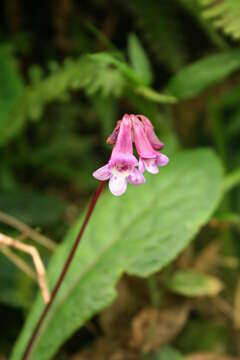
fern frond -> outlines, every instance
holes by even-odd
[[[23,87],[21,94],[16,101],[12,103],[7,115],[1,121],[1,132],[0,145],[4,144],[21,131],[29,119],[34,120],[40,119],[45,106],[52,101],[62,100],[66,98],[70,91],[84,89],[91,92],[92,84],[98,84],[94,91],[102,91],[105,95],[109,91],[114,94],[114,88],[120,89],[122,86],[116,86],[117,79],[110,78],[110,74],[115,70],[111,68],[107,74],[107,67],[102,66],[96,67],[95,63],[84,56],[74,61],[69,60],[60,66],[44,78],[40,68],[35,67],[31,73],[32,83],[28,86]],[[105,77],[103,80],[103,73]]]
[[[175,72],[184,66],[187,61],[187,54],[182,33],[181,23],[180,23],[178,14],[175,6],[173,6],[172,1],[146,0],[134,0],[130,1],[126,0],[119,0],[119,4],[125,7],[132,13],[134,21],[136,21],[136,25],[140,30],[142,36],[157,59],[167,67],[171,72]]]
[[[201,5],[203,5],[205,8],[203,12],[203,17],[207,19],[211,19],[214,26],[222,30],[226,34],[230,36],[235,39],[240,39],[240,0],[199,0]]]
[[[216,48],[222,51],[229,50],[229,47],[226,41],[223,37],[212,24],[208,20],[204,18],[199,10],[199,3],[195,0],[177,0],[179,4],[188,15],[195,21],[197,25],[206,36],[208,37],[212,44],[214,44]]]
[[[83,56],[79,59],[73,61],[68,59],[63,66],[54,66],[52,73],[45,78],[41,72],[35,67],[32,77],[32,84],[23,87],[22,91],[16,102],[12,102],[7,114],[1,121],[0,126],[1,131],[0,146],[7,142],[21,131],[29,119],[34,120],[40,119],[45,106],[52,101],[60,100],[65,100],[70,92],[83,89],[89,96],[99,93],[104,96],[112,96],[119,97],[128,91],[139,95],[155,102],[171,103],[175,101],[173,97],[160,94],[152,89],[147,87],[141,76],[123,59],[106,52]]]

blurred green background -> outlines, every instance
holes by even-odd
[[[134,214],[138,206],[145,206],[153,195],[157,203],[145,209],[145,221],[138,217],[135,234],[130,236],[133,246],[116,249],[115,256],[124,257],[142,247],[140,256],[116,265],[106,255],[98,271],[102,278],[97,280],[109,293],[101,294],[100,286],[84,306],[76,293],[73,308],[90,309],[60,340],[53,340],[54,350],[41,356],[41,344],[33,359],[94,359],[227,360],[240,358],[240,214],[240,71],[240,0],[87,0],[53,0],[49,1],[2,0],[0,6],[0,232],[37,246],[46,267],[65,235],[79,217],[78,224],[97,183],[91,173],[107,162],[111,149],[106,143],[106,138],[124,113],[141,113],[150,118],[160,139],[165,143],[164,152],[169,156],[171,165],[147,184],[148,191],[129,189],[130,194],[114,203],[106,194],[106,208],[110,211],[103,216],[95,214],[96,220],[86,237],[90,241],[95,229],[100,234],[93,245],[97,255],[106,232],[99,227],[108,217],[111,224],[110,232],[125,237],[125,223],[119,225],[117,218],[125,211]],[[37,283],[19,268],[19,258],[32,267],[30,257],[17,252],[18,260],[14,257],[15,251],[0,247],[0,359],[8,359],[37,294]],[[52,285],[65,257],[57,254],[52,263],[49,278]],[[166,230],[170,248],[159,248],[159,259],[155,258],[145,243],[151,242],[153,248],[162,242]],[[12,359],[20,359],[25,340],[20,338]],[[118,281],[118,295],[114,297],[113,288]],[[112,267],[113,275],[111,281],[106,271]],[[134,240],[144,232],[141,244]],[[91,249],[85,251],[90,260],[93,255]],[[42,307],[40,297],[35,309]],[[93,307],[95,296],[99,304]],[[134,197],[140,204],[134,205]]]

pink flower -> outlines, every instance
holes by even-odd
[[[137,115],[137,116],[142,122],[144,126],[144,130],[147,137],[149,141],[154,149],[162,149],[164,146],[164,144],[159,140],[154,131],[154,129],[152,124],[148,118],[142,115]]]
[[[157,151],[163,147],[163,143],[159,140],[149,119],[142,115],[129,115],[125,114],[122,119],[118,121],[116,126],[112,133],[107,139],[107,143],[114,145],[110,160],[106,165],[100,168],[93,173],[94,177],[101,181],[109,180],[109,187],[111,192],[116,196],[120,196],[126,191],[127,183],[138,185],[145,183],[145,179],[143,175],[144,170],[154,174],[158,173],[158,168],[167,164],[168,160],[167,156]],[[133,154],[133,141],[139,156],[139,162]]]
[[[132,184],[137,185],[144,183],[145,179],[141,172],[137,168],[138,162],[136,158],[133,154],[132,139],[132,126],[131,121],[129,115],[124,115],[124,116],[119,126],[119,131],[116,137],[116,142],[112,152],[112,154],[108,164],[95,171],[93,174],[94,177],[102,181],[110,179],[109,182],[109,189],[115,196],[119,196],[123,194],[126,190],[127,186],[127,182]]]
[[[157,140],[156,144],[159,148],[160,142],[153,131],[153,127],[146,133],[146,125],[144,129],[145,124],[140,121],[137,116],[131,114],[131,119],[133,124],[134,140],[137,151],[140,157],[139,162],[139,170],[142,174],[145,169],[149,172],[155,174],[159,172],[158,167],[165,166],[168,162],[168,157],[165,155],[155,150],[152,145],[149,139],[154,139],[154,135]],[[150,127],[147,123],[147,127],[150,128]],[[148,119],[144,117],[144,120]]]

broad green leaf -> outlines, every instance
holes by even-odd
[[[146,53],[143,47],[138,38],[135,34],[130,34],[128,38],[128,54],[132,65],[135,70],[139,75],[141,78],[143,83],[147,85],[151,85],[153,78],[153,76],[150,63]]]
[[[221,282],[215,277],[194,271],[188,270],[182,270],[184,271],[179,271],[174,274],[167,282],[166,286],[172,291],[178,294],[188,296],[214,296],[218,294],[222,290],[223,286]]]
[[[87,228],[74,260],[64,282],[39,335],[30,360],[39,359],[43,360],[52,359],[60,345],[91,317],[105,307],[112,303],[116,295],[115,286],[117,281],[124,272],[145,277],[161,269],[176,257],[189,243],[194,237],[202,226],[206,223],[221,199],[222,177],[222,168],[217,157],[209,150],[185,151],[172,157],[169,165],[161,170],[159,176],[147,176],[146,185],[138,187],[130,186],[123,197],[116,198],[107,191],[99,201],[94,214]],[[63,244],[55,254],[49,268],[48,275],[51,288],[59,275],[82,221],[82,217],[76,226],[66,238]],[[35,303],[14,349],[11,359],[16,360],[21,358],[32,331],[44,306],[39,295]]]
[[[209,87],[218,83],[232,73],[240,68],[240,50],[235,50],[227,52],[209,56],[194,63],[181,70],[174,76],[170,80],[165,91],[169,94],[175,96],[179,99],[187,99],[193,97],[197,95]]]
[[[30,225],[40,226],[47,225],[51,224],[57,221],[63,213],[65,208],[65,203],[61,200],[52,195],[47,195],[42,193],[22,190],[0,193],[0,209],[8,214],[9,214]]]

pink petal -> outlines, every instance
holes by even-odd
[[[157,165],[162,167],[166,165],[169,161],[169,160],[167,156],[161,153],[160,153],[157,158]]]
[[[119,168],[119,170],[126,168],[127,170],[130,166],[130,168],[137,166],[138,162],[136,158],[133,154],[129,154],[115,153],[115,154],[111,156],[111,158],[109,162],[109,167],[111,168],[115,167]]]
[[[127,187],[127,182],[126,175],[124,175],[119,172],[118,174],[114,174],[110,179],[109,184],[109,188],[113,195],[118,196],[120,196],[126,191]]]
[[[146,170],[150,173],[155,174],[159,172],[157,163],[155,159],[143,159],[144,166]]]
[[[134,115],[131,115],[132,123],[133,121],[134,139],[135,145],[139,156],[145,159],[149,158],[153,158],[156,157],[157,153],[153,148],[146,135],[142,124],[138,118]]]
[[[161,142],[157,136],[154,131],[154,128],[150,120],[146,117],[142,115],[137,115],[140,119],[144,125],[146,136],[147,134],[147,137],[154,149],[159,149],[163,148],[164,144]]]
[[[136,169],[133,169],[133,170],[130,174],[127,179],[129,183],[133,184],[134,185],[140,185],[145,183],[145,179],[142,173]]]
[[[93,176],[97,179],[101,181],[108,180],[110,178],[111,174],[110,170],[109,169],[108,165],[106,165],[96,170],[93,174]]]
[[[130,154],[133,152],[132,142],[131,131],[131,123],[129,115],[124,115],[124,116],[121,122],[120,127],[115,146],[113,149],[113,156],[115,153],[119,153]]]
[[[147,136],[153,147],[153,148],[158,150],[163,148],[164,147],[164,143],[161,142],[155,133],[154,130],[150,131],[149,130],[148,128],[146,131]]]
[[[132,124],[129,115],[124,115],[124,116],[121,122],[119,131],[115,145],[113,149],[110,161],[110,166],[114,166],[120,163],[120,164],[124,166],[124,165],[132,167],[137,165],[137,160],[133,154],[132,137]]]
[[[143,173],[145,169],[144,164],[144,163],[141,157],[139,159],[139,163],[138,168],[141,174],[142,173]]]

